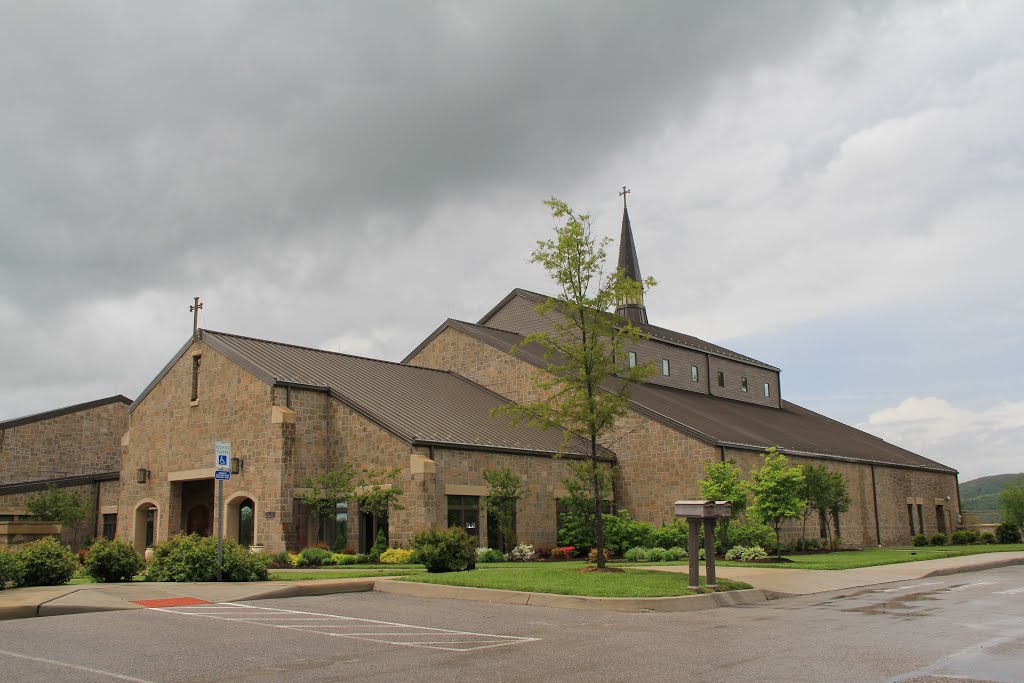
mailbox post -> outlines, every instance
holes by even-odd
[[[702,521],[704,526],[705,546],[706,586],[710,588],[717,588],[715,572],[715,526],[719,518],[727,518],[731,516],[731,503],[727,501],[694,501],[676,501],[674,505],[676,517],[685,517],[688,522],[689,587],[694,590],[699,590],[699,534]]]

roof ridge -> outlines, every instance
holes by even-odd
[[[27,424],[87,410],[118,402],[131,406],[132,400],[121,394],[116,394],[110,396],[30,414],[11,418],[4,420],[0,420],[0,429],[13,428]]]
[[[378,363],[434,372],[447,372],[442,370],[418,366],[414,366],[398,362],[354,354],[329,350],[285,342],[265,339],[203,328],[199,331],[216,335],[248,340],[263,343],[316,352],[331,355],[370,361]]]

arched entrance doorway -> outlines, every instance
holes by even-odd
[[[210,517],[210,510],[208,506],[200,504],[194,506],[188,511],[186,523],[186,534],[197,534],[201,536],[209,536],[211,524]]]
[[[225,507],[225,537],[238,541],[240,545],[247,546],[257,545],[256,503],[254,499],[246,493],[239,493],[229,499]]]
[[[134,512],[134,527],[133,544],[136,550],[143,553],[146,548],[154,546],[157,541],[158,507],[154,501],[140,501],[136,506]]]

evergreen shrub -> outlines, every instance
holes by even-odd
[[[925,534],[921,533],[913,536],[912,542],[915,547],[922,547],[928,545],[928,538]],[[954,533],[954,539],[956,536]]]
[[[968,545],[976,543],[980,540],[980,535],[977,531],[971,530],[958,530],[952,534],[951,544],[956,545]]]
[[[475,565],[476,555],[475,541],[461,528],[454,527],[447,529],[433,528],[419,532],[413,536],[411,544],[420,562],[424,564],[428,572],[435,573],[465,570]]]
[[[996,544],[996,539],[994,533],[990,532],[983,532],[980,536],[980,542],[984,544]]]
[[[7,586],[5,584],[9,582],[15,585],[19,585],[24,572],[24,568],[19,557],[15,552],[0,550],[0,590],[2,590]]]
[[[636,547],[628,549],[623,555],[623,557],[626,561],[633,562],[644,562],[649,561],[650,553],[649,549],[641,547]]]
[[[678,519],[652,531],[649,539],[652,546],[667,549],[674,547],[686,547],[688,542],[688,530],[686,524]]]
[[[148,568],[146,575],[146,581],[192,582],[217,581],[217,539],[213,537],[201,537],[196,534],[179,534],[154,547],[154,557]],[[233,582],[266,580],[269,575],[270,556],[264,553],[251,553],[233,540],[223,539],[223,580]]]
[[[679,561],[687,557],[687,551],[683,547],[677,546],[666,549],[666,555],[665,559],[668,561]]]
[[[933,546],[944,546],[947,542],[947,535],[941,532],[939,532],[932,535],[929,539],[929,544]]]
[[[1021,531],[1016,525],[1011,522],[1003,522],[996,528],[995,535],[997,542],[1002,544],[1013,543],[1017,543],[1021,542]]]
[[[385,551],[380,555],[380,562],[384,564],[404,564],[409,563],[411,558],[414,554],[412,550],[397,548],[393,548]]]
[[[734,522],[729,525],[729,539],[732,544],[746,547],[759,546],[773,553],[777,547],[777,541],[774,531],[770,526],[758,523],[752,520],[744,520],[740,522]],[[699,545],[703,549],[703,542]]]
[[[131,581],[135,575],[141,573],[146,567],[145,559],[132,545],[121,539],[110,541],[104,538],[99,538],[91,546],[85,560],[85,572],[97,582],[118,582]]]
[[[41,586],[62,585],[70,580],[80,565],[75,554],[55,538],[47,537],[22,546],[17,552],[18,559],[23,571],[16,584],[18,586]]]
[[[296,566],[301,567],[315,567],[332,563],[332,552],[315,546],[305,548],[300,551]]]
[[[502,562],[504,558],[503,554],[498,550],[490,548],[478,548],[476,552],[476,559],[477,563],[493,563]]]

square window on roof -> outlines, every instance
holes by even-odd
[[[637,363],[637,357],[636,352],[630,351],[628,353],[629,367],[632,368],[636,367]]]
[[[766,381],[763,386],[764,392],[764,396],[766,397],[770,397],[770,384]]]
[[[717,383],[719,387],[724,387],[725,383],[724,372],[722,371],[718,371],[717,376]]]
[[[662,374],[665,376],[670,376],[670,363],[668,359],[663,359],[662,364]]]
[[[746,377],[741,377],[741,381],[740,383],[741,387],[741,391],[745,393],[748,392],[748,381]]]
[[[692,381],[697,382],[699,379],[699,374],[697,366],[693,365],[691,368],[691,375]]]

